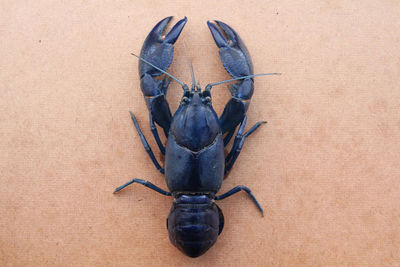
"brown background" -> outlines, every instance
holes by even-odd
[[[330,1],[238,1],[234,3],[227,1],[83,1],[1,1],[0,8],[0,260],[1,265],[101,266],[156,265],[189,266],[238,265],[400,265],[400,167],[400,90],[400,5],[398,1]],[[247,196],[240,194],[219,203],[226,217],[226,226],[216,245],[202,257],[195,259],[186,258],[169,243],[165,224],[172,200],[140,186],[133,186],[117,196],[112,194],[113,189],[134,177],[145,178],[166,189],[162,174],[157,172],[146,154],[129,118],[128,110],[134,111],[152,147],[157,150],[148,126],[148,115],[139,86],[136,60],[129,52],[139,52],[144,39],[155,23],[169,15],[176,16],[174,22],[186,15],[189,21],[176,45],[175,61],[169,71],[184,81],[190,81],[188,62],[192,58],[201,85],[229,78],[219,60],[216,47],[205,23],[210,19],[218,19],[228,23],[239,32],[251,52],[256,72],[283,72],[283,76],[258,78],[249,113],[249,126],[260,120],[267,119],[269,123],[248,139],[236,165],[223,185],[221,192],[241,183],[251,187],[266,211],[263,219]],[[230,96],[225,85],[214,88],[213,99],[215,108],[219,113]],[[181,96],[181,90],[175,82],[169,88],[169,101],[174,111]]]

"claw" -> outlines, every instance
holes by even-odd
[[[207,21],[207,24],[217,45],[219,48],[228,46],[228,41],[222,33],[218,28],[218,27],[209,21]]]
[[[178,38],[185,25],[187,21],[187,20],[186,16],[185,18],[181,20],[177,23],[175,24],[171,30],[166,36],[164,41],[170,43],[170,44],[174,44]]]
[[[175,24],[173,28],[165,35],[163,35],[165,29],[168,24],[172,18],[171,16],[162,20],[158,23],[156,25],[149,34],[144,43],[141,51],[140,56],[163,70],[167,70],[171,63],[173,58],[174,50],[173,44],[175,43],[187,21],[186,17]],[[149,74],[154,77],[158,76],[163,74],[149,65],[140,61],[139,62],[139,73],[141,78],[144,74]]]
[[[165,41],[166,42],[173,44],[175,43],[187,21],[186,17],[175,24],[171,30],[166,36],[164,35],[163,34],[166,27],[169,23],[173,16],[169,16],[162,20],[158,23],[156,25],[150,33],[148,38],[150,42],[158,41],[160,43]],[[145,43],[148,40],[146,39]]]
[[[139,73],[141,81],[141,88],[151,117],[155,123],[162,127],[166,136],[167,136],[172,118],[168,103],[165,96],[170,82],[171,80],[165,76],[163,80],[156,78],[164,73],[141,60],[139,62]],[[151,31],[144,42],[141,50],[140,57],[162,70],[166,71],[172,62],[174,51],[174,45],[187,21],[186,17],[176,23],[168,33],[164,33],[166,27],[172,19],[172,15],[157,23]]]
[[[220,21],[215,21],[215,23],[208,21],[207,23],[216,44],[219,48],[219,55],[225,69],[231,76],[235,78],[254,74],[250,55],[245,45],[238,34],[228,25]],[[253,94],[253,79],[251,78],[238,81],[228,87],[231,94],[232,98],[226,105],[224,110],[220,118],[222,133],[230,133],[226,136],[232,136],[232,134],[241,121],[243,120],[250,103],[250,100]],[[230,137],[228,137],[224,140],[225,144],[229,142]]]
[[[220,48],[219,52],[221,60],[227,72],[234,78],[253,74],[253,67],[250,55],[246,47],[240,37],[231,27],[224,23],[220,21],[215,21],[215,24],[209,21],[207,23],[209,28],[218,47]]]
[[[224,23],[220,21],[215,21],[218,25],[225,33],[231,41],[235,42],[241,38],[238,35],[231,27]]]
[[[219,56],[227,72],[234,78],[251,75],[253,74],[253,66],[250,55],[245,45],[239,35],[228,25],[220,21],[215,21],[215,24],[209,21],[207,23],[215,42],[219,48]],[[226,105],[224,111],[219,119],[221,123],[222,133],[227,134],[224,143],[228,143],[230,138],[238,125],[243,119],[249,107],[250,101],[253,94],[253,78],[241,80],[227,87],[233,96]]]
[[[173,17],[174,16],[170,16],[165,18],[164,19],[157,23],[149,34],[145,41],[145,44],[148,40],[153,42],[157,40],[158,42],[162,42],[163,40],[162,35],[164,31],[165,28]]]

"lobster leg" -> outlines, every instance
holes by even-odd
[[[260,211],[263,217],[265,215],[261,206],[258,202],[254,195],[253,195],[251,191],[248,187],[241,185],[235,187],[229,191],[219,196],[217,196],[216,195],[215,200],[221,200],[239,192],[243,190],[244,191],[249,194],[249,195]]]
[[[209,28],[216,44],[219,48],[219,55],[224,67],[229,74],[234,78],[251,75],[253,74],[253,67],[250,56],[246,47],[239,36],[231,27],[224,23],[216,20],[215,23],[207,22]],[[232,97],[226,105],[220,118],[221,128],[224,135],[224,144],[226,145],[230,140],[237,127],[243,120],[248,109],[253,92],[253,78],[238,80],[238,81],[228,87]]]
[[[159,193],[167,196],[171,196],[172,194],[158,187],[151,183],[151,182],[136,178],[115,189],[114,194],[117,193],[124,188],[134,183],[138,183],[143,185]]]
[[[245,139],[249,136],[256,130],[264,123],[267,123],[264,121],[258,122],[248,131],[244,134],[243,133],[247,120],[247,116],[245,115],[244,119],[241,124],[235,138],[234,143],[231,150],[226,158],[226,161],[225,174],[229,172],[230,171],[239,155],[244,144]]]
[[[150,112],[149,116],[150,128],[158,146],[162,154],[165,155],[165,148],[161,141],[158,133],[157,128],[152,117],[152,115]]]
[[[159,79],[163,74],[163,73],[140,60],[139,63],[139,73],[141,81],[141,88],[148,108],[155,123],[163,128],[165,136],[167,137],[172,117],[170,109],[166,98],[166,94],[170,79],[167,78]],[[172,62],[174,51],[174,43],[175,43],[187,21],[186,17],[175,24],[171,30],[166,34],[164,34],[164,30],[172,18],[173,17],[167,17],[159,22],[151,31],[144,42],[141,50],[140,57],[151,63],[161,69],[166,71]],[[159,142],[155,134],[156,141]]]
[[[247,122],[247,117],[246,114],[242,122],[241,123],[239,128],[236,134],[236,136],[230,152],[229,153],[226,157],[225,159],[226,167],[227,167],[229,162],[236,151],[238,143],[243,139],[243,135],[242,135],[246,124]],[[226,170],[225,173],[227,172]]]
[[[230,142],[231,138],[232,138],[235,131],[234,130],[236,129],[234,129],[230,131],[226,134],[225,135],[223,139],[224,145],[225,146]]]
[[[136,118],[132,112],[130,112],[131,118],[134,124],[139,135],[143,145],[146,151],[151,159],[153,163],[159,172],[160,171],[163,175],[165,172],[164,168],[162,168],[155,157],[153,152],[147,141],[140,128]]]

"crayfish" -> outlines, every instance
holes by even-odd
[[[159,164],[139,126],[134,115],[131,111],[131,117],[143,144],[154,165],[163,174],[169,191],[164,190],[145,180],[135,179],[117,188],[115,193],[133,183],[139,183],[164,195],[175,197],[167,221],[167,227],[172,244],[190,257],[198,257],[207,251],[216,241],[224,226],[224,215],[214,200],[221,200],[243,190],[248,193],[263,215],[263,210],[249,188],[240,185],[221,195],[217,195],[225,174],[229,172],[239,155],[246,139],[265,121],[258,122],[249,131],[244,132],[247,119],[247,113],[254,88],[254,77],[264,75],[275,75],[279,73],[271,73],[254,75],[252,62],[247,48],[237,33],[229,26],[221,21],[207,22],[209,28],[219,50],[220,59],[227,72],[232,76],[230,80],[208,84],[203,90],[195,79],[192,68],[192,83],[191,88],[167,72],[173,59],[174,45],[187,21],[187,17],[176,23],[168,33],[163,33],[172,16],[159,21],[144,41],[139,58],[140,85],[150,114],[149,118],[151,131],[161,152],[165,157],[164,168]],[[228,87],[232,97],[226,105],[222,114],[219,118],[212,106],[211,90],[213,86],[229,82],[235,82]],[[183,94],[180,104],[173,117],[166,99],[167,89],[172,78],[182,86]],[[156,125],[161,127],[167,139],[165,148],[160,139]],[[224,148],[236,134],[230,152],[225,156]]]

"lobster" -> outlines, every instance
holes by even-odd
[[[243,190],[249,194],[263,216],[263,210],[249,188],[243,185],[237,186],[222,195],[217,195],[225,175],[232,169],[247,138],[266,121],[257,122],[249,131],[244,133],[247,120],[247,113],[254,88],[254,77],[264,75],[275,75],[280,73],[254,74],[252,62],[247,48],[237,33],[229,26],[221,21],[207,22],[209,28],[219,50],[220,59],[227,72],[232,76],[230,80],[209,84],[202,90],[198,81],[196,82],[191,66],[192,80],[191,88],[167,72],[174,56],[174,45],[187,21],[186,17],[176,23],[168,33],[164,33],[166,27],[172,18],[172,16],[159,21],[145,39],[139,58],[139,66],[140,84],[149,112],[150,129],[161,152],[165,157],[164,169],[159,163],[141,130],[134,114],[130,112],[131,118],[134,124],[147,153],[158,170],[163,174],[169,191],[164,190],[147,181],[136,178],[116,189],[114,194],[133,183],[141,184],[161,194],[175,197],[167,221],[167,227],[171,243],[188,256],[197,257],[206,252],[216,241],[224,226],[224,216],[215,201],[224,199]],[[212,106],[211,90],[213,86],[229,82],[235,82],[228,87],[232,97],[226,105],[222,114],[219,118]],[[172,78],[182,86],[183,94],[179,107],[172,117],[166,95]],[[167,139],[165,147],[160,138],[156,125],[161,127]],[[231,151],[225,156],[225,148],[236,132]]]

